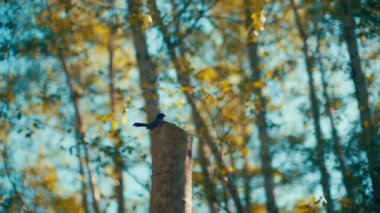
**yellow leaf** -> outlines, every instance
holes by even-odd
[[[108,165],[105,169],[105,170],[108,175],[112,175],[113,173],[113,168],[109,166]]]
[[[199,172],[193,172],[192,178],[194,183],[195,181],[196,183],[201,182],[204,178],[203,174]]]
[[[256,67],[260,70],[264,69],[265,66],[263,65],[259,65]]]
[[[220,83],[221,87],[221,91],[224,93],[226,93],[232,90],[231,88],[231,84],[227,81],[223,81]]]
[[[14,101],[16,97],[13,93],[8,93],[7,98],[7,100],[9,103]]]
[[[130,96],[127,96],[125,102],[126,102],[126,106],[130,105],[132,102],[132,100]]]
[[[54,75],[54,74],[50,66],[46,66],[48,67],[45,67],[45,70],[47,74],[49,79],[53,79]]]
[[[225,176],[227,172],[227,169],[225,168],[220,168],[220,174],[223,176]]]
[[[185,86],[180,88],[180,92],[186,92],[184,93],[188,92],[191,93],[193,91],[193,87],[189,86]]]
[[[98,36],[105,39],[108,37],[109,33],[109,28],[106,26],[99,25],[95,25],[93,28],[93,32]]]
[[[364,128],[367,129],[369,126],[369,121],[367,120],[366,119],[363,123]]]
[[[245,148],[244,149],[243,147],[242,154],[245,158],[246,155],[247,157],[249,153],[249,149]]]
[[[177,105],[177,109],[182,109],[184,107],[185,101],[183,100],[179,100],[181,101],[178,101]]]
[[[93,80],[93,84],[98,85],[102,83],[102,81],[99,77],[95,77],[94,82]]]
[[[342,104],[340,100],[336,100],[334,103],[334,105],[335,109],[339,109],[340,108]]]
[[[215,104],[216,101],[214,96],[212,95],[208,95],[206,99],[206,103],[208,104],[212,104],[210,105]]]
[[[367,79],[368,85],[371,85],[376,79],[376,77],[373,72],[372,75],[371,73],[368,77],[367,75]]]
[[[269,71],[265,73],[265,78],[268,79],[272,78],[273,74],[273,73]]]
[[[4,194],[0,199],[0,204],[4,203],[4,202],[6,198],[6,196]]]
[[[196,78],[197,78],[204,81],[210,82],[214,80],[218,77],[217,72],[213,69],[212,68],[209,68],[202,70],[196,74]]]
[[[47,102],[43,102],[42,104],[42,108],[45,113],[49,108],[49,104]]]
[[[366,40],[366,36],[365,35],[361,35],[360,40],[361,38],[362,42],[365,42]]]
[[[375,60],[377,56],[375,52],[373,52],[372,54],[371,52],[370,58],[371,60]]]
[[[118,126],[118,123],[116,121],[112,121],[111,124],[112,126],[112,130],[116,130]]]
[[[264,86],[264,82],[262,81],[254,81],[253,83],[253,87],[256,88],[263,88]]]
[[[121,122],[124,124],[128,123],[127,122],[127,117],[125,116],[123,116]]]

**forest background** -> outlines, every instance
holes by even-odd
[[[380,207],[380,140],[379,134],[380,112],[380,4],[375,0],[177,0],[3,0],[0,5],[0,212],[147,212],[150,187],[151,162],[150,157],[150,132],[132,127],[133,121],[152,121],[159,112],[166,113],[166,119],[187,130],[194,137],[193,208],[195,212],[303,212],[324,210],[328,212],[375,211]]]

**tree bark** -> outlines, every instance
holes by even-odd
[[[112,133],[114,141],[115,155],[114,153],[113,159],[115,166],[114,172],[116,181],[114,192],[115,192],[117,202],[118,206],[118,212],[121,213],[125,212],[124,197],[123,192],[124,192],[123,169],[125,164],[123,159],[120,153],[120,148],[121,149],[123,145],[123,141],[120,135],[120,131],[112,129]],[[117,114],[116,107],[116,99],[114,74],[114,70],[113,61],[114,55],[113,36],[116,29],[112,22],[114,17],[111,17],[110,32],[109,38],[107,46],[108,51],[109,55],[108,75],[109,79],[109,88],[110,102],[109,102],[111,114],[112,114],[113,122],[117,119],[116,112]]]
[[[208,159],[210,158],[208,146],[205,145],[204,139],[200,139],[198,143],[198,147],[199,159],[201,167],[203,178],[203,184],[205,189],[206,197],[206,198],[210,212],[211,213],[215,213],[219,212],[219,207],[218,200],[216,194],[215,185],[208,169],[210,165],[210,163]]]
[[[249,166],[249,162],[248,155],[247,155],[245,156],[244,157],[243,173],[244,181],[244,196],[245,206],[245,210],[247,213],[252,212],[251,203],[251,194],[252,190],[251,183],[251,175],[249,172],[250,167]]]
[[[262,166],[262,170],[264,175],[264,186],[266,197],[266,207],[269,213],[277,213],[278,210],[274,193],[274,185],[273,168],[271,164],[272,158],[270,151],[270,146],[271,140],[268,133],[266,119],[266,102],[265,98],[262,93],[262,87],[258,87],[254,89],[255,98],[259,100],[259,105],[256,111],[256,120],[259,132],[260,146],[260,153]],[[248,56],[250,67],[252,74],[251,78],[252,82],[259,82],[261,79],[259,66],[260,62],[260,58],[258,54],[258,42],[253,42],[253,37],[252,39],[254,29],[251,16],[252,13],[251,8],[252,3],[248,0],[244,1],[246,9],[245,11],[246,27],[247,32],[248,30],[247,42]]]
[[[85,213],[89,213],[89,206],[87,198],[86,178],[84,168],[85,170],[85,163],[82,154],[81,145],[84,144],[84,138],[82,132],[82,123],[81,118],[79,112],[78,102],[76,96],[73,83],[65,59],[62,48],[59,45],[55,35],[53,32],[52,40],[53,44],[57,49],[58,56],[60,61],[66,78],[65,80],[69,90],[69,98],[71,101],[74,108],[75,118],[74,124],[75,126],[75,137],[77,153],[78,157],[79,171],[81,186],[81,193],[82,203],[83,209]],[[48,2],[47,7],[47,14],[51,20],[51,12],[50,5]],[[94,208],[95,210],[97,206],[95,202]],[[95,196],[92,197],[95,198]]]
[[[379,143],[376,138],[376,125],[372,117],[369,104],[369,95],[365,75],[362,69],[358,46],[355,33],[355,23],[353,19],[351,4],[351,1],[347,0],[340,0],[340,5],[343,11],[342,15],[343,33],[350,59],[351,73],[355,88],[355,93],[358,103],[361,125],[363,133],[363,148],[367,155],[370,178],[372,183],[372,192],[377,208],[380,208],[380,156]]]
[[[152,130],[153,142],[151,147],[152,163],[152,185],[150,201],[150,213],[159,213],[163,212],[168,213],[179,213],[177,212],[191,213],[192,199],[192,138],[182,129],[171,123],[164,122],[162,125]]]
[[[325,107],[331,128],[331,133],[334,145],[334,152],[338,160],[340,172],[342,173],[343,183],[346,190],[347,196],[353,202],[355,198],[352,188],[353,188],[352,176],[348,170],[346,161],[341,143],[341,142],[331,110],[332,105],[330,96],[328,92],[328,85],[326,75],[326,69],[322,61],[322,56],[320,48],[321,48],[321,29],[319,29],[319,24],[315,21],[315,26],[317,33],[316,32],[317,44],[316,52],[317,56],[318,66],[321,73],[322,90],[323,96],[325,100]],[[322,13],[318,16],[322,17]]]
[[[75,87],[69,71],[63,51],[57,43],[58,53],[59,57],[65,74],[66,80],[69,90],[70,98],[72,102],[74,108],[75,124],[75,135],[77,143],[78,155],[80,156],[81,151],[80,146],[82,145],[85,155],[84,163],[87,167],[88,171],[88,180],[90,185],[90,189],[92,197],[92,203],[94,212],[99,213],[99,199],[97,195],[95,187],[95,183],[90,154],[89,149],[85,140],[85,136],[82,119],[79,109],[79,105],[78,94],[76,94],[74,87]],[[84,173],[83,165],[80,158],[80,173]],[[83,202],[87,202],[86,196],[82,191],[82,196]],[[89,209],[84,209],[87,211]]]
[[[141,0],[127,0],[127,4],[129,9],[129,17],[128,19],[130,26],[132,34],[136,57],[140,75],[140,84],[143,91],[143,95],[145,102],[145,110],[147,114],[147,121],[153,121],[158,113],[159,102],[158,104],[158,97],[156,81],[157,80],[156,67],[151,58],[149,54],[146,36],[142,27],[144,26],[142,10],[142,4]]]
[[[302,50],[304,57],[306,69],[308,77],[309,92],[309,96],[311,104],[311,108],[314,125],[314,129],[317,143],[316,148],[316,154],[317,164],[319,168],[321,177],[321,183],[323,190],[325,199],[327,200],[327,204],[326,208],[327,212],[334,212],[334,208],[331,196],[330,185],[330,176],[325,164],[325,159],[324,155],[325,151],[325,143],[322,137],[322,134],[320,122],[320,114],[318,106],[318,102],[316,94],[313,76],[313,59],[308,46],[307,41],[308,37],[302,26],[295,2],[291,0],[291,4],[294,14],[296,25],[303,44]]]
[[[79,172],[81,177],[82,189],[81,194],[82,196],[83,208],[86,213],[89,212],[87,197],[87,194],[85,178],[85,172],[84,170],[86,165],[88,171],[88,180],[90,185],[90,189],[92,197],[92,203],[94,212],[99,213],[99,197],[97,194],[95,187],[95,183],[91,160],[89,149],[86,142],[84,129],[82,119],[79,108],[79,96],[75,90],[75,86],[67,64],[65,54],[64,56],[64,51],[58,42],[55,34],[52,31],[52,39],[53,45],[57,48],[57,52],[59,60],[62,66],[69,92],[69,98],[72,103],[74,110],[75,139],[77,144],[77,148],[79,161]],[[50,5],[48,2],[47,7],[47,14],[51,20],[51,12]],[[83,146],[84,152],[84,160],[82,159],[81,155],[81,145]]]

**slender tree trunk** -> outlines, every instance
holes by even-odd
[[[318,28],[318,23],[314,23],[317,31],[317,45],[316,52],[317,56],[318,64],[321,74],[322,90],[323,96],[325,100],[325,107],[330,124],[332,137],[334,144],[334,151],[339,163],[339,168],[342,174],[343,180],[343,184],[346,190],[347,196],[350,200],[354,201],[354,194],[352,188],[353,188],[352,184],[352,177],[347,168],[346,161],[341,143],[341,140],[338,133],[332,113],[330,109],[332,107],[331,100],[330,96],[328,92],[328,86],[326,76],[326,69],[322,61],[322,57],[320,49],[321,45],[321,39],[320,35],[321,29]]]
[[[136,55],[140,76],[140,84],[143,91],[143,96],[145,100],[146,104],[145,110],[147,114],[148,122],[154,120],[158,112],[159,103],[158,102],[158,97],[156,81],[157,79],[156,67],[151,58],[148,51],[147,41],[146,36],[143,29],[144,24],[143,21],[143,15],[141,11],[142,5],[141,0],[127,0],[129,11],[129,18],[128,18],[132,34]]]
[[[85,213],[89,213],[89,205],[87,199],[86,180],[86,179],[84,171],[84,164],[81,152],[81,147],[79,142],[77,139],[77,146],[76,146],[78,158],[79,172],[81,185],[81,189],[82,205]]]
[[[251,183],[251,175],[249,172],[250,167],[249,166],[249,162],[248,155],[245,155],[244,158],[243,172],[244,180],[244,192],[245,210],[247,213],[252,212],[251,207],[251,194],[252,190]]]
[[[210,151],[206,148],[208,148],[205,144],[204,140],[200,139],[198,143],[198,150],[200,163],[203,177],[203,184],[205,188],[206,198],[209,208],[209,209],[211,213],[215,213],[219,212],[219,208],[218,207],[219,205],[218,200],[216,194],[215,185],[208,169],[210,165],[209,159],[210,157],[208,152]]]
[[[225,163],[216,143],[208,131],[207,126],[196,107],[195,103],[191,96],[187,93],[185,94],[190,105],[192,109],[192,115],[194,124],[196,128],[196,131],[199,136],[204,137],[202,138],[206,143],[206,144],[210,149],[215,159],[220,171],[222,171],[225,173],[226,181],[224,177],[220,177],[221,181],[226,187],[235,204],[235,206],[238,212],[243,212],[243,209],[236,186],[233,181],[231,172],[228,169]]]
[[[362,69],[358,46],[355,33],[355,23],[353,19],[351,4],[352,4],[350,0],[340,0],[340,5],[343,11],[342,18],[342,22],[344,29],[343,34],[347,47],[350,59],[350,65],[352,73],[351,73],[355,88],[355,94],[358,102],[359,112],[363,134],[363,147],[367,155],[369,171],[373,189],[372,191],[375,202],[378,208],[380,207],[380,157],[379,142],[376,141],[376,130],[377,128],[370,111],[369,100],[369,95],[365,75]]]
[[[17,187],[16,183],[12,180],[11,173],[9,166],[8,147],[9,136],[10,134],[11,129],[7,128],[7,124],[11,124],[10,117],[6,116],[7,119],[3,122],[0,123],[0,127],[2,131],[6,131],[4,140],[0,140],[0,144],[3,144],[3,148],[1,151],[1,155],[3,158],[3,166],[4,170],[3,177],[7,177],[12,187],[13,191],[17,198],[17,201],[20,213],[24,213],[25,212],[27,207],[26,204],[23,193],[18,190]],[[1,97],[0,100],[4,101],[5,103],[6,110],[10,111],[10,104],[11,100],[10,99],[12,92],[14,84],[14,80],[15,79],[11,78],[10,70],[7,70],[6,80],[4,81],[6,85],[4,89],[5,89],[6,93],[5,92],[5,97]],[[9,55],[7,55],[5,60],[9,60]]]
[[[266,197],[266,207],[269,213],[277,213],[278,211],[274,193],[274,185],[273,168],[271,164],[272,158],[270,151],[270,147],[271,140],[268,134],[266,119],[266,102],[265,98],[262,93],[262,87],[258,87],[254,89],[255,98],[259,100],[259,104],[256,110],[257,116],[256,120],[259,132],[260,146],[260,153],[262,166],[262,170],[264,175],[264,186]],[[261,81],[260,73],[260,69],[258,67],[260,63],[260,59],[258,53],[258,43],[253,41],[253,37],[252,39],[254,29],[251,17],[252,12],[251,7],[252,3],[248,0],[244,0],[246,9],[245,15],[246,23],[246,30],[248,31],[247,44],[248,52],[248,56],[250,64],[250,68],[252,73],[252,81],[257,82]]]
[[[118,212],[121,213],[125,212],[123,191],[124,193],[123,169],[125,164],[120,152],[120,150],[123,144],[119,131],[113,129],[112,132],[114,143],[115,148],[114,161],[115,167],[114,172],[117,183],[114,190],[115,192],[116,198],[118,205]],[[113,40],[113,36],[115,28],[111,22],[110,30],[110,34],[108,43],[109,63],[108,68],[110,103],[110,107],[113,120],[116,120],[117,116],[116,115],[116,95],[115,91],[114,72],[113,63],[114,53]]]
[[[328,87],[324,69],[321,64],[320,66],[323,90],[323,95],[325,99],[325,106],[328,117],[330,122],[332,138],[334,142],[334,151],[336,156],[337,156],[339,163],[339,167],[343,177],[343,182],[347,193],[347,197],[353,200],[354,196],[352,188],[352,181],[351,183],[352,178],[348,171],[346,161],[341,143],[341,140],[338,133],[332,113],[330,109],[332,107],[331,100],[328,93],[327,88]]]
[[[89,213],[89,206],[87,198],[87,191],[85,171],[85,163],[82,154],[81,145],[84,144],[84,137],[82,137],[82,126],[81,119],[79,113],[78,103],[77,102],[73,84],[64,56],[63,51],[59,45],[56,38],[53,33],[53,45],[57,47],[58,51],[58,55],[66,78],[66,82],[69,89],[69,97],[72,103],[74,108],[75,118],[75,136],[79,167],[79,171],[81,186],[81,193],[83,210],[87,213]],[[51,4],[47,3],[47,14],[50,20],[51,18],[51,12],[50,5]],[[93,206],[97,206],[96,204]],[[92,197],[95,198],[95,196]]]
[[[57,45],[58,50],[58,54],[65,74],[66,80],[69,90],[70,98],[72,102],[74,108],[75,120],[75,131],[76,139],[77,143],[78,153],[80,153],[80,146],[82,145],[84,149],[85,157],[85,163],[88,169],[88,176],[90,187],[92,198],[92,202],[93,208],[96,213],[99,213],[99,200],[96,192],[95,185],[93,170],[91,161],[90,157],[90,153],[87,144],[85,140],[85,135],[83,127],[82,118],[79,109],[79,105],[78,94],[76,94],[74,87],[74,83],[69,72],[65,57],[61,48]],[[84,173],[82,164],[80,162],[80,173]],[[82,202],[87,202],[85,198]]]
[[[197,134],[203,137],[206,143],[210,148],[213,155],[220,170],[225,172],[226,180],[222,177],[221,179],[230,193],[234,202],[236,208],[238,212],[243,212],[243,210],[237,189],[233,181],[232,176],[225,163],[215,141],[213,139],[209,132],[206,124],[197,108],[194,100],[191,96],[189,92],[185,92],[185,96],[191,107],[192,111],[192,116],[196,130]],[[184,56],[185,53],[181,47],[181,43],[179,44],[180,48],[180,55],[177,54],[175,47],[170,36],[169,32],[164,24],[155,0],[149,0],[150,11],[151,11],[153,18],[156,22],[162,34],[163,34],[164,42],[168,48],[169,56],[178,74],[178,80],[183,87],[191,87],[189,74],[191,70],[193,70],[188,60]]]
[[[25,200],[22,193],[17,189],[17,187],[16,183],[12,180],[11,173],[9,167],[8,155],[7,146],[8,146],[5,141],[0,141],[0,144],[4,144],[4,148],[1,152],[1,154],[3,158],[4,177],[6,176],[8,179],[12,187],[14,195],[15,194],[17,198],[17,201],[19,208],[20,206],[19,211],[20,213],[24,213],[26,210],[26,205]]]
[[[330,187],[329,173],[326,167],[324,154],[325,150],[325,145],[322,136],[320,121],[320,114],[318,106],[318,102],[316,94],[312,70],[313,68],[313,59],[309,50],[307,42],[307,35],[302,26],[300,18],[294,0],[291,0],[291,3],[295,18],[296,26],[303,43],[302,51],[303,51],[308,78],[309,90],[309,96],[311,104],[311,108],[314,125],[315,134],[317,142],[316,150],[317,162],[320,171],[321,179],[321,184],[323,189],[324,195],[327,201],[327,212],[334,212],[334,208],[331,196]]]

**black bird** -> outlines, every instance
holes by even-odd
[[[159,113],[156,118],[155,120],[148,124],[144,123],[134,123],[133,126],[138,127],[146,127],[146,128],[151,130],[155,128],[161,124],[163,123],[163,119],[166,115],[162,113]]]

